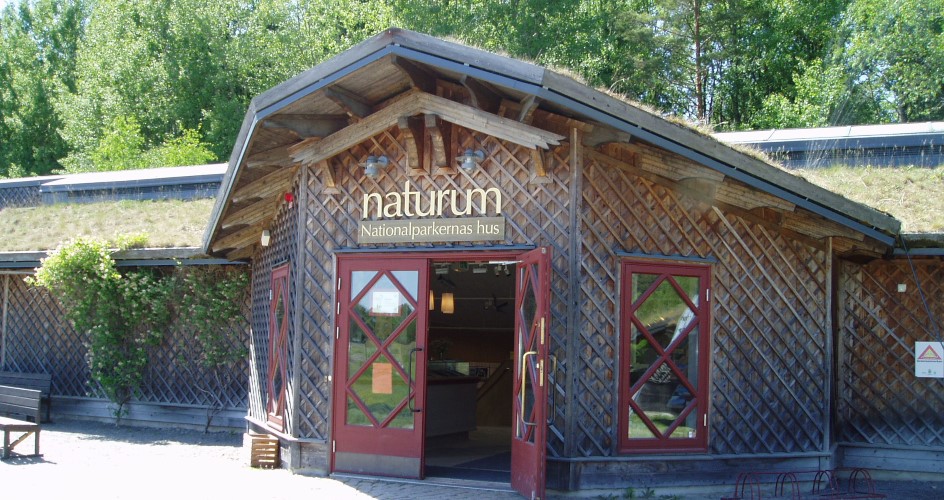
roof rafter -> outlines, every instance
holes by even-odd
[[[436,76],[421,64],[410,61],[401,57],[394,56],[392,59],[393,64],[409,79],[412,87],[416,88],[428,93],[436,94]]]
[[[281,169],[243,186],[233,193],[232,197],[232,201],[237,201],[251,199],[260,199],[265,198],[286,190],[290,187],[298,168],[294,166]]]
[[[323,91],[326,97],[343,109],[351,118],[361,119],[369,115],[372,111],[372,106],[355,94],[336,85],[331,87],[326,87]]]
[[[217,252],[228,249],[239,249],[248,245],[258,238],[264,228],[268,223],[270,219],[266,219],[244,228],[238,230],[226,236],[221,237],[215,241],[212,247],[213,252]]]
[[[385,129],[397,125],[401,117],[408,117],[420,114],[433,114],[446,121],[526,147],[548,149],[552,145],[558,145],[565,137],[553,133],[446,99],[426,93],[416,92],[396,101],[357,123],[319,141],[305,140],[289,148],[289,153],[295,161],[308,164],[329,158]]]
[[[323,137],[332,134],[345,127],[350,121],[348,115],[338,114],[331,115],[315,114],[287,114],[285,115],[276,115],[265,120],[262,125],[266,128],[277,128],[290,130],[303,139],[311,137]]]

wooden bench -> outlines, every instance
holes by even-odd
[[[16,372],[0,371],[0,385],[18,387],[28,389],[37,390],[41,392],[41,403],[44,407],[45,411],[43,422],[50,422],[51,398],[50,399],[51,388],[51,375],[44,373],[22,373]]]
[[[3,434],[2,460],[9,458],[14,447],[27,439],[30,435],[34,435],[34,451],[33,456],[40,456],[39,449],[40,443],[41,391],[0,385],[0,414],[15,415],[34,419],[31,422],[14,418],[0,416],[0,430]],[[11,442],[11,432],[24,433]]]

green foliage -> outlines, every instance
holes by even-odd
[[[59,160],[69,152],[69,146],[60,133],[64,120],[54,104],[60,96],[74,89],[74,61],[78,43],[84,32],[82,21],[86,16],[85,2],[81,0],[46,0],[32,1],[22,0],[16,4],[9,4],[0,14],[0,177],[28,174],[47,174],[61,167]]]
[[[230,365],[245,358],[248,352],[245,346],[235,344],[229,332],[233,322],[242,319],[242,308],[247,298],[249,279],[248,273],[241,270],[234,272],[224,269],[214,269],[206,267],[180,268],[177,274],[179,282],[177,307],[179,316],[187,318],[187,324],[196,331],[196,339],[199,345],[200,361],[207,368],[214,370]]]
[[[61,246],[45,259],[29,283],[46,288],[63,303],[67,317],[78,331],[88,336],[88,360],[92,378],[100,384],[108,398],[117,405],[115,415],[119,421],[128,403],[142,383],[148,360],[148,349],[160,343],[163,329],[170,319],[170,311],[167,306],[172,288],[169,282],[152,270],[140,270],[118,273],[107,242],[99,240],[75,240]]]
[[[845,35],[841,62],[848,70],[852,79],[900,122],[938,120],[944,119],[944,24],[944,0],[852,0],[843,23]]]
[[[64,159],[65,170],[72,173],[94,171],[109,171],[194,165],[200,165],[217,159],[200,137],[199,130],[183,129],[180,136],[171,136],[160,145],[147,150],[140,126],[134,117],[118,116],[113,121],[110,128],[105,131],[105,135],[89,153],[78,152]]]
[[[522,0],[499,2],[492,0],[314,0],[309,2],[202,0],[163,0],[155,2],[116,0],[21,0],[0,12],[0,145],[0,175],[42,174],[63,168],[73,171],[195,164],[228,157],[249,101],[256,95],[394,24],[572,71],[585,81],[673,114],[725,129],[944,119],[944,0],[739,0]]]
[[[216,155],[210,150],[208,145],[201,140],[199,129],[183,129],[178,137],[171,137],[159,146],[148,151],[145,162],[152,167],[200,165],[217,160]]]
[[[87,336],[88,360],[92,378],[100,384],[106,395],[116,405],[115,416],[119,423],[127,405],[142,385],[148,364],[150,350],[161,343],[170,322],[184,318],[196,331],[195,352],[200,352],[202,365],[214,372],[243,358],[247,351],[233,336],[239,329],[232,324],[242,318],[242,309],[248,290],[248,275],[244,272],[213,271],[206,268],[178,268],[171,274],[162,273],[153,268],[143,268],[119,272],[111,255],[114,246],[121,250],[144,244],[140,235],[128,235],[111,244],[96,239],[77,239],[63,245],[44,259],[35,276],[28,279],[30,285],[46,287],[62,304],[66,315],[77,331]],[[205,392],[213,394],[213,386]]]
[[[187,318],[187,327],[193,329],[196,342],[195,348],[190,351],[201,365],[209,371],[211,377],[204,377],[195,388],[203,394],[207,407],[205,431],[209,429],[214,416],[224,408],[219,396],[225,386],[240,382],[231,380],[224,382],[224,377],[233,372],[224,369],[246,358],[248,350],[239,340],[237,332],[242,331],[246,320],[242,313],[242,308],[248,298],[249,273],[243,268],[212,268],[211,267],[179,267],[174,277],[177,281],[177,292],[176,313],[178,317]]]
[[[113,120],[110,128],[89,156],[90,165],[82,170],[110,171],[143,168],[145,165],[143,155],[144,138],[141,134],[140,125],[134,117],[118,116]]]

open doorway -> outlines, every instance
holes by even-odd
[[[511,474],[511,448],[513,416],[515,297],[515,263],[500,261],[432,261],[429,271],[430,306],[428,325],[427,410],[425,428],[425,473],[427,477],[442,477],[509,483]]]

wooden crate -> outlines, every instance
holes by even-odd
[[[280,454],[279,441],[276,437],[264,434],[250,434],[251,446],[251,458],[250,465],[254,468],[280,468]]]

